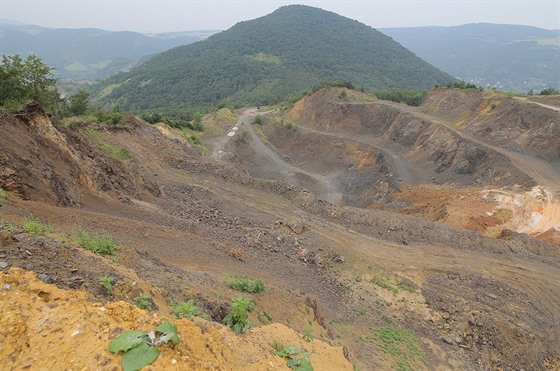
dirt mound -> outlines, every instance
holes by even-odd
[[[101,367],[105,369],[119,368],[120,358],[108,352],[108,343],[125,330],[147,331],[158,326],[166,317],[139,309],[126,302],[92,303],[85,291],[65,291],[40,281],[33,273],[14,268],[0,275],[0,287],[2,299],[0,303],[0,324],[4,330],[0,336],[2,347],[0,351],[0,367],[7,369],[23,369],[31,367],[41,369],[97,369]],[[182,319],[170,319],[177,327],[181,343],[173,347],[164,346],[160,355],[150,368],[156,370],[183,369],[200,369],[226,370],[245,369],[252,370],[289,369],[282,358],[273,354],[272,342],[276,340],[284,344],[297,345],[311,352],[309,359],[316,369],[353,370],[340,348],[335,348],[317,340],[307,343],[294,331],[280,324],[269,325],[249,332],[242,336],[237,336],[225,327],[200,319],[193,321]]]

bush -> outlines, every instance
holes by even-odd
[[[170,305],[172,309],[171,313],[175,315],[178,318],[185,318],[190,319],[201,315],[199,308],[195,304],[193,299],[179,303],[175,302],[171,302]]]
[[[5,192],[1,187],[0,190],[0,208],[2,205],[2,201],[7,200],[8,197],[7,196]]]
[[[540,95],[556,95],[560,94],[560,91],[557,89],[550,87],[546,89],[545,89],[540,92]]]
[[[252,311],[255,305],[255,301],[253,299],[241,297],[232,298],[231,310],[229,314],[224,318],[223,323],[227,325],[234,331],[238,333],[242,333],[246,330],[250,328],[250,323],[248,319],[248,313]]]
[[[229,282],[228,287],[236,290],[241,292],[245,292],[254,294],[258,294],[265,291],[265,282],[261,279],[251,279],[246,276],[233,276],[231,281]]]
[[[76,231],[73,235],[73,239],[77,244],[86,249],[100,255],[114,255],[117,249],[116,245],[110,236],[106,234],[96,235],[93,237],[89,236],[86,232],[82,231]]]
[[[36,218],[30,218],[25,220],[23,224],[23,228],[24,232],[33,235],[38,235],[36,236],[42,235],[46,233],[52,233],[56,230],[51,226],[42,222]]]
[[[151,300],[151,296],[149,294],[145,293],[139,293],[134,299],[133,297],[133,302],[138,308],[151,311],[153,308],[153,304]]]
[[[113,283],[115,282],[115,278],[109,275],[104,275],[106,276],[99,277],[98,280],[102,287],[106,290],[106,295],[111,295],[113,288]]]

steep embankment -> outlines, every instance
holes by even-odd
[[[342,155],[338,154],[338,161],[329,161],[331,173],[337,174],[339,183],[349,184],[353,176],[349,169],[359,172],[364,163],[372,165],[382,160],[386,169],[382,178],[368,169],[361,172],[360,183],[345,188],[345,200],[349,205],[365,206],[382,201],[389,202],[394,198],[397,202],[384,206],[402,212],[419,214],[428,218],[494,235],[504,228],[537,235],[560,229],[558,196],[560,177],[557,166],[560,149],[558,112],[540,106],[522,103],[493,92],[476,92],[453,89],[435,89],[418,109],[391,102],[380,101],[370,96],[352,91],[345,91],[345,95],[339,95],[341,89],[331,89],[317,92],[298,101],[285,117],[301,126],[294,132],[277,126],[266,131],[270,139],[282,154],[311,164],[335,153],[324,149],[336,147],[340,140],[375,149],[375,155],[370,155],[368,161],[347,151]],[[391,186],[383,197],[372,197],[371,189],[377,189],[380,178]],[[323,143],[314,147],[319,137]],[[401,193],[395,194],[395,189],[401,189]]]

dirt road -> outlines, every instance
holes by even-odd
[[[248,129],[256,149],[258,153],[269,158],[274,165],[278,170],[278,172],[283,174],[289,184],[293,185],[297,184],[294,176],[298,173],[303,174],[313,179],[319,183],[323,190],[318,194],[319,199],[335,204],[340,203],[343,197],[340,191],[336,181],[333,176],[324,175],[308,171],[289,163],[262,142],[262,141],[255,132],[251,122],[255,116],[259,113],[255,108],[238,111],[240,122],[244,123]]]
[[[513,152],[501,147],[486,142],[468,133],[456,128],[453,124],[421,111],[417,108],[412,107],[402,104],[385,101],[382,104],[393,106],[418,118],[443,126],[452,131],[464,139],[501,154],[510,160],[515,167],[519,170],[535,180],[539,184],[546,188],[554,195],[560,199],[560,170],[547,162],[530,155]]]

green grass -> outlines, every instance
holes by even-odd
[[[78,128],[92,122],[94,122],[98,119],[95,116],[91,115],[81,115],[77,116],[73,116],[65,118],[61,121],[62,126],[72,129]]]
[[[113,159],[125,162],[131,161],[133,158],[131,154],[124,148],[119,146],[108,143],[98,132],[90,128],[85,128],[84,133],[89,137],[108,155]]]
[[[24,220],[23,227],[24,232],[33,235],[39,236],[48,233],[54,233],[55,228],[49,225],[44,223],[36,218],[29,218]]]
[[[100,255],[106,255],[113,256],[118,248],[110,236],[104,233],[100,235],[96,235],[92,237],[84,231],[78,230],[73,233],[73,239],[75,243],[88,250]]]
[[[17,233],[19,232],[19,228],[17,226],[10,222],[4,220],[0,220],[0,226],[4,229],[12,233]]]
[[[232,276],[230,282],[228,283],[228,287],[241,292],[245,292],[254,294],[258,294],[265,291],[265,282],[261,279],[253,279],[249,278],[245,275],[240,276]]]
[[[402,371],[418,369],[421,363],[426,365],[425,356],[419,345],[417,337],[408,329],[388,327],[379,327],[377,328],[370,328],[370,333],[359,338],[360,342],[373,344],[384,353],[390,355],[394,363],[391,369]]]
[[[402,291],[415,292],[418,290],[413,285],[402,281],[397,279],[394,279],[382,272],[374,276],[370,281],[380,287],[385,289],[389,291],[395,295]]]
[[[0,202],[1,204],[1,200],[7,200],[7,198],[8,198],[6,193],[5,192],[1,187],[0,189]]]

